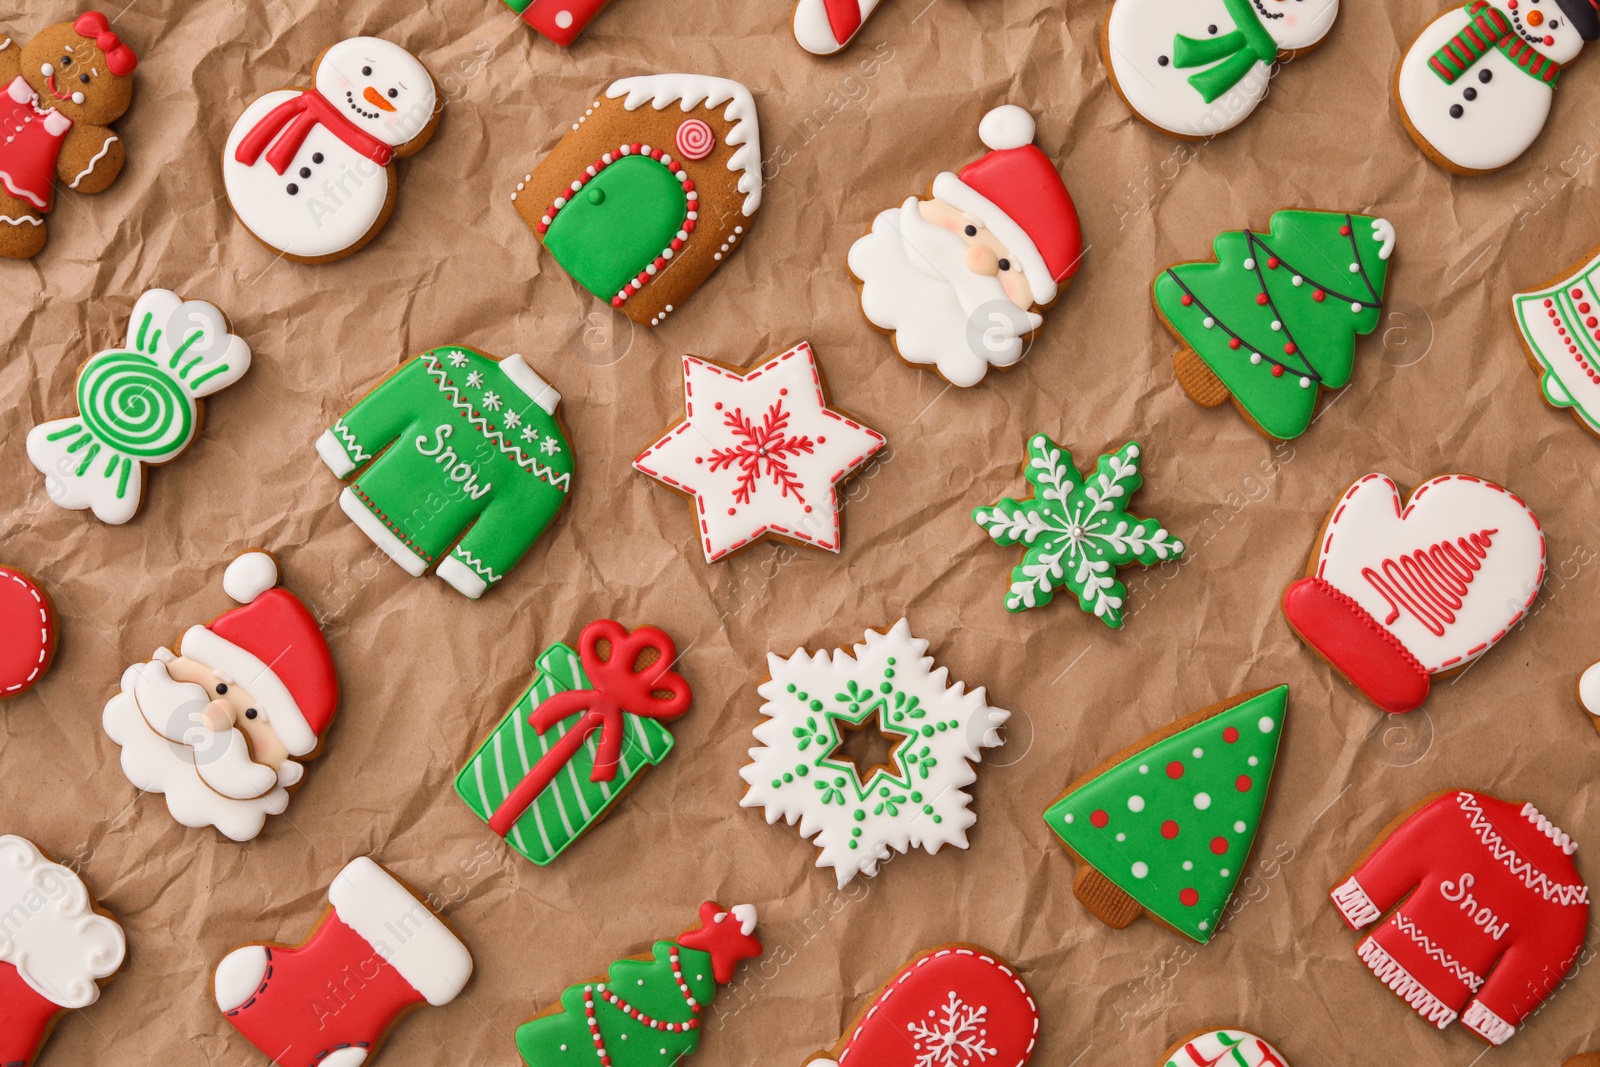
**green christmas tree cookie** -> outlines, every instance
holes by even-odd
[[[1142,482],[1139,466],[1141,451],[1137,442],[1129,442],[1116,452],[1100,456],[1096,471],[1086,478],[1078,473],[1070,453],[1041,433],[1031,438],[1023,472],[1035,493],[1023,502],[1003,497],[995,506],[974,508],[973,518],[1000,546],[1025,545],[1022,562],[1014,569],[1005,602],[1008,610],[1017,612],[1049,603],[1056,589],[1067,588],[1078,596],[1080,607],[1115,629],[1123,625],[1126,589],[1116,576],[1116,568],[1137,562],[1146,566],[1180,557],[1185,547],[1156,520],[1139,518],[1125,511]]]
[[[1248,862],[1272,780],[1287,707],[1288,685],[1238,696],[1188,716],[1119,754],[1069,787],[1045,812],[1045,820],[1081,865],[1074,886],[1075,894],[1103,923],[1122,930],[1144,913],[1202,944],[1210,940]]]
[[[1371,333],[1378,325],[1395,230],[1387,220],[1339,212],[1287,210],[1273,214],[1267,235],[1245,230],[1223,232],[1213,243],[1214,262],[1186,262],[1163,271],[1153,282],[1153,301],[1164,324],[1186,345],[1173,359],[1178,380],[1194,401],[1211,408],[1231,397],[1243,415],[1265,435],[1288,440],[1305,432],[1313,419],[1321,391],[1344,388],[1352,374],[1355,336]]]

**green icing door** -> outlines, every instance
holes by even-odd
[[[564,269],[593,294],[608,301],[667,248],[682,226],[687,212],[687,198],[680,182],[666,166],[646,156],[630,155],[618,159],[597,174],[561,208],[544,235],[544,243]]]

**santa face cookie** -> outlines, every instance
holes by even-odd
[[[224,184],[232,208],[253,236],[266,246],[298,262],[327,262],[352,254],[374,238],[393,210],[398,184],[395,160],[417,153],[432,137],[441,109],[437,86],[426,66],[402,48],[379,38],[359,37],[340,42],[321,54],[313,68],[313,87],[276,90],[256,99],[233,125],[222,156]]]
[[[1131,441],[1116,452],[1101,456],[1093,474],[1080,474],[1068,452],[1040,433],[1031,439],[1022,473],[1034,491],[1027,500],[1002,499],[992,506],[973,509],[973,519],[1001,546],[1023,545],[1023,559],[1013,570],[1004,603],[1008,611],[1018,612],[1048,604],[1058,589],[1065,588],[1077,596],[1080,608],[1114,629],[1122,627],[1127,588],[1117,579],[1116,568],[1136,563],[1147,566],[1181,557],[1185,546],[1156,520],[1137,517],[1127,511],[1134,493],[1143,485],[1140,445]]]
[[[1553,407],[1567,409],[1586,430],[1600,436],[1600,297],[1597,293],[1597,283],[1600,279],[1600,249],[1587,262],[1535,291],[1518,293],[1512,299],[1513,312],[1528,360],[1539,377],[1542,397]]]
[[[983,687],[968,692],[963,682],[948,683],[948,669],[935,667],[925,640],[914,638],[903,618],[886,632],[868,630],[851,654],[842,649],[813,655],[802,648],[786,659],[768,653],[769,680],[760,686],[765,720],[754,729],[759,746],[739,774],[749,785],[740,805],[763,808],[769,825],[783,818],[820,847],[817,866],[833,868],[841,890],[860,873],[871,877],[891,854],[921,847],[933,855],[948,843],[966,849],[967,831],[976,821],[966,789],[977,779],[971,765],[981,763],[983,750],[1003,744],[999,730],[1011,713],[988,705]],[[862,770],[843,748],[846,733],[874,728],[893,744],[887,763]]]
[[[767,537],[839,551],[841,541],[838,485],[887,444],[883,436],[829,406],[823,379],[809,344],[804,342],[748,371],[691,356],[683,357],[686,417],[636,458],[634,468],[694,498],[702,550],[709,563]]]
[[[229,331],[227,320],[217,308],[202,301],[185,301],[167,289],[147,291],[134,306],[125,347],[101,351],[81,366],[76,383],[77,415],[40,424],[27,437],[28,458],[46,478],[46,490],[54,504],[70,510],[91,510],[100,521],[123,524],[135,516],[143,496],[144,468],[177,459],[199,432],[204,414],[202,399],[237,382],[251,366],[250,346]]]
[[[733,80],[689,74],[662,74],[627,78],[613,83],[584,113],[540,165],[525,175],[511,196],[516,209],[554,259],[583,287],[641,325],[656,326],[698,289],[746,237],[762,198],[761,149],[755,102],[748,89]]]
[[[46,244],[47,225],[44,216],[52,210],[56,186],[87,194],[104,192],[120,174],[126,159],[125,145],[109,126],[126,112],[132,101],[136,55],[112,30],[105,15],[88,11],[71,22],[49,27],[26,43],[0,34],[0,129],[6,134],[0,142],[0,257],[26,259],[38,254]]]
[[[338,478],[356,478],[340,495],[339,504],[360,530],[409,574],[420,576],[437,563],[437,574],[463,595],[476,600],[522,559],[557,516],[570,494],[574,464],[570,442],[556,414],[561,396],[516,353],[502,360],[460,345],[433,349],[401,365],[318,438],[315,450]]]
[[[861,29],[867,19],[876,11],[882,0],[797,0],[792,26],[795,39],[806,51],[819,56],[832,55],[842,50]]]
[[[1457,174],[1492,172],[1513,162],[1530,146],[1545,126],[1562,66],[1576,58],[1584,43],[1600,37],[1600,16],[1588,0],[1471,0],[1434,20],[1417,38],[1401,59],[1395,81],[1398,104],[1406,130],[1433,161]]]
[[[1114,0],[1103,27],[1101,53],[1115,89],[1141,120],[1165,132],[1192,140],[1214,136],[1242,123],[1264,99],[1274,74],[1273,64],[1316,47],[1330,31],[1338,13],[1338,0]]]
[[[223,573],[223,591],[241,605],[206,624],[189,627],[176,654],[165,648],[123,672],[118,692],[105,706],[102,723],[107,734],[122,748],[121,767],[131,783],[145,792],[164,794],[170,815],[188,827],[214,826],[231,840],[246,841],[258,836],[268,816],[281,814],[304,773],[303,761],[316,756],[337,709],[340,683],[318,622],[296,596],[277,585],[277,564],[269,554],[252,550],[235,559]]]
[[[1314,420],[1321,392],[1345,387],[1352,375],[1356,337],[1377,329],[1396,233],[1388,220],[1341,212],[1287,210],[1274,213],[1267,234],[1247,230],[1225,231],[1213,242],[1213,260],[1178,264],[1161,272],[1152,284],[1152,297],[1159,317],[1184,346],[1174,357],[1174,371],[1185,392],[1200,405],[1213,408],[1230,399],[1256,430],[1271,438],[1291,439],[1306,431]]]
[[[472,955],[451,929],[405,883],[368,857],[352,860],[334,879],[328,891],[329,909],[302,944],[256,943],[236,949],[219,962],[213,978],[214,999],[225,1017],[253,1045],[281,1067],[356,1067],[373,1062],[391,1028],[410,1010],[421,1005],[443,1006],[455,1000],[474,972]]]
[[[1161,1063],[1165,1067],[1289,1067],[1288,1061],[1272,1046],[1263,1039],[1245,1031],[1230,1029],[1207,1029],[1192,1034],[1176,1043],[1165,1055]]]
[[[674,641],[660,629],[646,625],[632,632],[610,619],[590,623],[579,636],[577,651],[558,642],[538,657],[538,676],[456,778],[456,793],[492,830],[528,860],[546,866],[604,817],[649,767],[662,761],[675,745],[669,724],[689,710],[693,695],[686,680],[672,668],[678,656]]]
[[[1521,621],[1537,594],[1545,572],[1545,536],[1538,520],[1524,502],[1500,486],[1469,475],[1441,475],[1421,485],[1402,506],[1399,488],[1386,476],[1371,473],[1352,485],[1333,509],[1308,565],[1307,576],[1289,585],[1281,601],[1284,614],[1297,634],[1376,706],[1393,714],[1413,711],[1427,699],[1433,678],[1453,675],[1485,652]]]
[[[1457,1019],[1487,1044],[1503,1045],[1562,983],[1584,948],[1590,910],[1589,891],[1572,858],[1578,845],[1530,804],[1510,803],[1482,793],[1464,790],[1434,794],[1389,824],[1330,895],[1351,930],[1371,929],[1356,951],[1375,976],[1422,1017],[1442,1031]]]
[[[528,24],[548,39],[563,47],[571,45],[587,26],[589,22],[605,8],[610,0],[505,0],[506,4]]]
[[[46,591],[29,574],[0,564],[0,700],[19,695],[38,683],[49,668],[55,653],[57,637],[56,617],[53,605]]]
[[[981,1064],[985,1067],[1022,1067],[1031,1060],[1041,1020],[1035,999],[1015,969],[988,950],[975,945],[951,944],[925,951],[912,959],[886,983],[831,1050],[808,1059],[807,1067],[964,1067]]]
[[[1037,310],[1056,301],[1061,286],[1075,274],[1084,248],[1077,210],[1054,163],[1034,144],[1035,124],[1031,114],[1013,104],[991,110],[979,125],[979,137],[990,152],[958,173],[939,173],[926,199],[913,198],[876,216],[870,232],[851,245],[848,268],[861,283],[861,307],[870,323],[891,335],[896,350],[907,363],[931,367],[953,385],[970,386],[979,383],[991,367],[1013,367],[1026,353],[1030,337],[1044,324]]]
[[[123,930],[113,917],[100,909],[77,874],[47,857],[31,842],[18,836],[0,835],[0,948],[0,1063],[27,1067],[42,1048],[56,1022],[69,1011],[85,1008],[97,1002],[102,984],[121,969],[127,949]]]
[[[1113,929],[1123,929],[1144,915],[1204,945],[1214,936],[1248,863],[1270,792],[1287,710],[1288,686],[1239,695],[1185,717],[1123,751],[1073,783],[1045,812],[1044,819],[1079,864],[1073,892],[1095,917]]]

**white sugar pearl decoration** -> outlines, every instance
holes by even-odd
[[[1188,871],[1192,871],[1194,867],[1193,861],[1185,861],[1182,865],[1183,870]]]
[[[1352,263],[1349,268],[1350,273],[1358,273],[1360,269],[1359,263]]]
[[[1302,388],[1307,388],[1311,386],[1311,381],[1309,377],[1302,376],[1300,379],[1300,384]]]
[[[1235,821],[1234,828],[1235,832],[1241,834],[1245,833],[1247,829],[1247,825],[1243,820]]]
[[[1135,813],[1141,813],[1145,808],[1145,799],[1138,795],[1132,795],[1128,801],[1128,808]]]
[[[1262,355],[1259,353],[1252,353],[1249,361],[1253,364],[1260,364],[1263,359]]]
[[[1269,716],[1263,716],[1258,723],[1258,727],[1262,733],[1271,733],[1275,727],[1275,721]]]
[[[1304,278],[1299,275],[1294,275],[1292,278],[1292,284],[1297,287],[1304,285]]]
[[[1257,264],[1253,257],[1248,257],[1243,262],[1243,267],[1247,270],[1253,270]]]
[[[1116,840],[1120,843],[1126,841],[1126,833],[1118,833],[1116,836]]]
[[[1215,321],[1213,317],[1208,316],[1203,319],[1203,326],[1207,329],[1212,329],[1215,325]]]
[[[1351,309],[1353,313],[1360,313],[1362,309],[1362,305],[1358,302],[1351,302]]]
[[[1281,320],[1274,319],[1271,324],[1271,329],[1275,331],[1281,331],[1282,327]]]
[[[1142,862],[1136,862],[1132,865],[1131,870],[1132,875],[1137,879],[1143,879],[1147,877],[1149,872],[1148,864]]]
[[[1213,800],[1209,794],[1205,792],[1199,792],[1194,799],[1194,805],[1196,809],[1203,811],[1209,809]]]
[[[1072,825],[1075,821],[1075,816],[1070,812],[1065,814],[1064,821],[1067,825]]]
[[[1198,747],[1193,750],[1193,757],[1197,759],[1203,758],[1204,754],[1203,748],[1198,748]]]
[[[1144,774],[1149,774],[1149,767],[1146,763],[1139,766],[1139,773]]]
[[[1230,869],[1224,868],[1219,871],[1219,876],[1223,878],[1228,878],[1230,875]]]
[[[1248,765],[1253,767],[1259,765],[1259,759],[1255,756],[1250,756],[1247,761]]]

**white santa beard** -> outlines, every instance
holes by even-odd
[[[862,282],[862,310],[874,325],[893,332],[897,350],[908,362],[936,366],[940,374],[953,384],[966,387],[981,381],[990,366],[1003,367],[1015,364],[1026,351],[1022,338],[1043,324],[1041,316],[1016,308],[997,277],[973,273],[963,265],[968,245],[954,234],[922,218],[915,198],[909,198],[900,208],[884,210],[875,219],[870,233],[857,240],[848,254],[849,268]],[[981,346],[975,345],[973,334],[980,330]]]
[[[1409,123],[1439,155],[1463,170],[1486,171],[1498,169],[1516,160],[1541,133],[1553,102],[1554,88],[1522,71],[1500,49],[1492,47],[1450,85],[1446,83],[1429,67],[1429,59],[1467,25],[1471,18],[1458,8],[1438,18],[1426,28],[1402,59],[1397,78],[1399,103]],[[1464,109],[1460,118],[1450,117],[1450,106],[1459,105]],[[1489,83],[1479,80],[1483,70],[1492,74]],[[1464,90],[1471,88],[1476,99],[1465,100]]]
[[[125,953],[125,939],[119,924],[93,911],[84,883],[71,871],[46,859],[30,841],[6,835],[0,841],[0,962],[11,964],[30,988],[51,1002],[65,1008],[82,1008],[98,1000],[97,980],[113,974],[121,966]]]
[[[103,712],[103,728],[122,749],[120,764],[130,783],[147,792],[164,794],[171,817],[182,825],[197,828],[212,826],[234,841],[249,841],[259,834],[268,816],[283,813],[290,797],[282,786],[273,787],[257,798],[242,800],[230,799],[209,788],[199,777],[192,750],[163,738],[148,725],[131,693],[122,692],[110,699]]]

